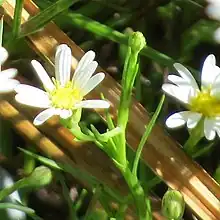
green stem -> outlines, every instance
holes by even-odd
[[[114,219],[120,220],[124,220],[125,213],[127,209],[128,205],[129,204],[124,204],[120,205],[116,215],[115,217],[117,217]]]
[[[92,211],[94,211],[94,207],[96,206],[97,202],[98,201],[100,197],[102,192],[102,188],[101,186],[97,186],[94,190],[92,198],[89,204],[89,206],[84,217],[85,220],[89,220],[91,216]]]
[[[193,155],[196,151],[196,146],[200,140],[204,137],[204,120],[202,117],[198,123],[196,127],[191,130],[190,135],[188,139],[184,145],[183,148],[187,154],[188,153],[189,155]]]
[[[77,220],[77,217],[75,208],[73,207],[73,203],[69,195],[69,190],[65,182],[65,180],[62,174],[58,173],[57,174],[57,178],[58,178],[60,182],[62,187],[63,195],[65,199],[66,200],[69,207],[69,214],[70,212],[69,216],[70,214],[69,219],[72,220]]]
[[[218,164],[218,166],[215,171],[213,175],[213,177],[219,184],[220,182],[220,164]]]
[[[1,190],[0,193],[0,201],[1,201],[6,197],[18,189],[23,185],[23,179],[20,180],[16,182],[12,185],[8,187]]]
[[[139,162],[141,155],[141,153],[145,144],[155,124],[161,110],[165,99],[165,95],[163,95],[159,104],[152,118],[147,126],[145,131],[138,146],[135,156],[134,162],[133,165],[132,173],[136,176],[137,175],[137,171]]]
[[[119,140],[118,155],[117,160],[121,165],[125,167],[127,162],[126,155],[126,127],[128,122],[129,116],[129,111],[131,100],[132,95],[132,91],[137,73],[138,71],[138,57],[139,53],[143,48],[146,44],[146,42],[144,36],[139,32],[135,32],[130,35],[129,36],[127,53],[124,66],[122,78],[122,90],[119,107],[118,112],[118,117],[117,126],[121,128],[122,131],[118,138]]]
[[[24,166],[23,172],[24,170],[24,175],[26,176],[30,175],[33,171],[35,167],[36,163],[35,162],[35,158],[32,157],[32,156],[25,154],[24,155],[24,164],[23,168]],[[28,203],[28,198],[30,193],[29,191],[24,189],[22,193],[22,200],[23,204],[27,205]],[[29,147],[34,151],[35,151],[34,147]]]
[[[17,38],[18,34],[19,35],[21,23],[22,13],[23,5],[23,1],[25,0],[16,0],[15,10],[14,13],[14,17],[12,25],[12,33],[14,38]]]
[[[77,212],[81,207],[85,198],[88,194],[88,191],[86,189],[82,189],[82,190],[76,203],[74,207],[76,211]]]
[[[158,184],[162,182],[161,178],[160,178],[157,176],[154,177],[145,184],[146,189],[149,191]]]
[[[14,209],[24,212],[29,215],[35,215],[35,211],[32,209],[31,208],[20,205],[15,204],[11,203],[0,203],[0,209],[8,209],[6,208]]]
[[[24,172],[25,176],[30,175],[33,171],[35,167],[35,158],[32,157],[32,156],[25,154],[24,157]],[[33,152],[37,152],[36,151],[34,147],[30,147],[28,148],[32,149]]]
[[[122,173],[128,185],[134,200],[139,218],[139,220],[151,220],[152,218],[150,202],[148,198],[146,198],[145,193],[141,185],[140,184],[138,179],[137,176],[133,175],[129,168],[127,167]]]

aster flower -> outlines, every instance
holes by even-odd
[[[213,140],[217,134],[220,138],[220,68],[216,64],[215,55],[209,55],[205,60],[203,66],[201,76],[201,89],[187,68],[182,65],[176,62],[174,65],[180,76],[172,75],[168,75],[168,80],[173,83],[167,83],[162,86],[163,91],[167,94],[173,97],[184,105],[188,110],[172,114],[166,121],[167,127],[172,128],[177,128],[182,126],[186,124],[188,129],[191,129],[195,127],[202,118],[204,121],[204,136],[209,140]]]
[[[14,90],[15,86],[16,86],[20,83],[16,80],[12,78],[15,77],[17,73],[17,70],[13,68],[12,68],[5,70],[1,71],[0,72],[0,93],[5,93],[10,92]],[[6,61],[8,57],[8,53],[5,48],[1,47],[0,48],[0,70],[1,70],[1,65]]]
[[[108,102],[103,100],[83,100],[84,96],[88,94],[92,90],[104,79],[105,75],[104,73],[98,73],[92,77],[92,75],[99,64],[94,60],[96,54],[92,51],[88,51],[79,62],[77,66],[74,75],[70,81],[71,69],[71,63],[72,59],[71,50],[67,45],[63,44],[57,47],[55,58],[55,77],[51,80],[44,68],[38,61],[32,59],[31,63],[43,84],[45,91],[35,87],[23,84],[18,85],[15,89],[17,93],[15,99],[19,102],[33,107],[46,108],[46,109],[37,115],[34,120],[34,125],[40,125],[54,115],[59,115],[60,117],[65,119],[71,117],[74,111],[83,108],[107,108],[110,106]]]

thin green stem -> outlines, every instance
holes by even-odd
[[[35,158],[32,157],[32,156],[25,154],[24,157],[24,172],[25,176],[26,176],[33,172],[33,171],[35,167]],[[34,153],[35,151],[34,147],[30,147],[33,151]]]
[[[63,195],[65,199],[66,200],[69,207],[70,218],[68,219],[73,220],[77,220],[77,217],[75,208],[73,207],[73,203],[71,199],[70,198],[69,194],[69,190],[67,186],[66,185],[64,177],[61,175],[63,174],[57,173],[57,178],[58,178],[60,182],[62,187]]]
[[[190,135],[188,139],[184,145],[183,148],[189,155],[193,155],[196,151],[196,146],[200,140],[204,137],[204,119],[202,118],[197,125],[197,126],[190,131]]]
[[[145,131],[138,146],[135,156],[134,162],[133,165],[132,173],[136,176],[137,175],[137,171],[139,162],[141,155],[141,153],[146,142],[154,126],[162,108],[165,99],[165,95],[163,95],[157,108],[152,118],[147,126]]]
[[[74,207],[74,208],[76,211],[77,212],[81,207],[85,198],[88,194],[88,191],[86,189],[82,189],[82,190],[76,203]]]
[[[33,219],[36,220],[43,220],[43,219],[36,215],[35,210],[32,209],[28,207],[16,204],[10,203],[0,203],[0,209],[13,209],[21,211],[25,213]]]
[[[220,163],[219,163],[213,175],[213,177],[220,185]]]
[[[127,209],[128,205],[129,204],[121,204],[119,207],[119,211],[118,209],[117,213],[115,217],[117,217],[114,219],[120,220],[124,220],[125,213]]]
[[[91,200],[89,204],[89,206],[84,217],[85,220],[89,220],[91,215],[90,215],[94,209],[95,206],[100,196],[101,196],[102,188],[101,186],[97,186],[94,190],[92,199]]]
[[[152,214],[151,210],[150,201],[146,196],[144,191],[137,178],[137,176],[133,175],[129,168],[127,167],[122,173],[128,185],[134,200],[136,206],[138,217],[139,215],[139,220],[151,220],[152,218]]]
[[[16,0],[15,10],[14,13],[14,17],[12,25],[12,34],[14,38],[17,38],[18,34],[19,35],[21,24],[22,14],[23,4],[24,0]]]
[[[118,154],[117,161],[122,164],[121,165],[125,167],[127,162],[126,155],[126,127],[128,122],[129,116],[129,111],[131,100],[132,95],[132,91],[137,73],[138,71],[138,63],[139,65],[138,59],[139,53],[143,48],[146,44],[146,42],[144,36],[139,32],[135,32],[128,36],[130,37],[129,38],[127,52],[123,71],[122,80],[122,90],[118,112],[118,115],[117,126],[121,128],[122,131],[118,139],[119,139]]]
[[[0,203],[0,209],[8,209],[6,208],[14,209],[24,212],[29,215],[31,215],[35,214],[35,211],[32,209],[31,208],[20,205],[15,204],[11,203]]]
[[[23,179],[20,180],[16,182],[12,185],[8,187],[1,190],[0,193],[0,201],[1,201],[6,197],[18,189],[23,185]]]
[[[149,191],[158,184],[162,182],[161,178],[160,178],[157,176],[156,176],[153,178],[145,184],[146,189]]]

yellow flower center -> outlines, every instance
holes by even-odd
[[[78,102],[82,100],[84,98],[80,95],[80,91],[72,86],[72,82],[71,81],[67,82],[65,86],[63,88],[60,84],[60,82],[53,79],[54,85],[55,85],[55,89],[52,91],[48,92],[53,106],[56,108],[67,109],[74,109],[74,105]]]
[[[210,94],[210,89],[208,90],[199,92],[197,96],[190,99],[190,110],[195,111],[193,112],[198,112],[202,114],[207,117],[211,117],[220,116],[220,100],[217,99]]]

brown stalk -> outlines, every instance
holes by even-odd
[[[143,161],[151,167],[153,171],[165,181],[170,188],[180,190],[184,196],[186,202],[196,215],[205,220],[212,220],[219,219],[220,213],[220,204],[219,200],[220,196],[220,187],[203,169],[184,153],[180,147],[164,131],[161,126],[157,125],[153,130],[143,151],[142,156]],[[51,21],[43,30],[32,35],[28,36],[30,46],[40,55],[47,60],[55,61],[54,60],[55,49],[58,44],[65,43],[71,47],[73,55],[73,70],[75,67],[78,61],[83,55],[83,51],[70,39]],[[149,123],[150,118],[147,112],[137,101],[133,100],[129,125],[127,135],[129,144],[135,151],[146,126],[145,125]],[[94,91],[87,98],[98,98],[101,91],[104,95],[112,104],[112,115],[116,116],[116,111],[119,101],[121,87],[117,84],[113,78],[106,73],[106,77],[103,83]],[[10,24],[13,17],[14,5],[8,0],[4,2],[2,7],[5,9],[6,13],[5,19]],[[37,7],[31,0],[25,0],[25,7],[27,14],[34,15],[39,11]],[[65,142],[67,138],[64,133],[60,132],[63,138],[59,138],[59,142]],[[70,148],[74,155],[76,148],[71,143]],[[23,22],[27,21],[27,17],[23,16]],[[81,159],[84,160],[85,156],[83,152]]]

